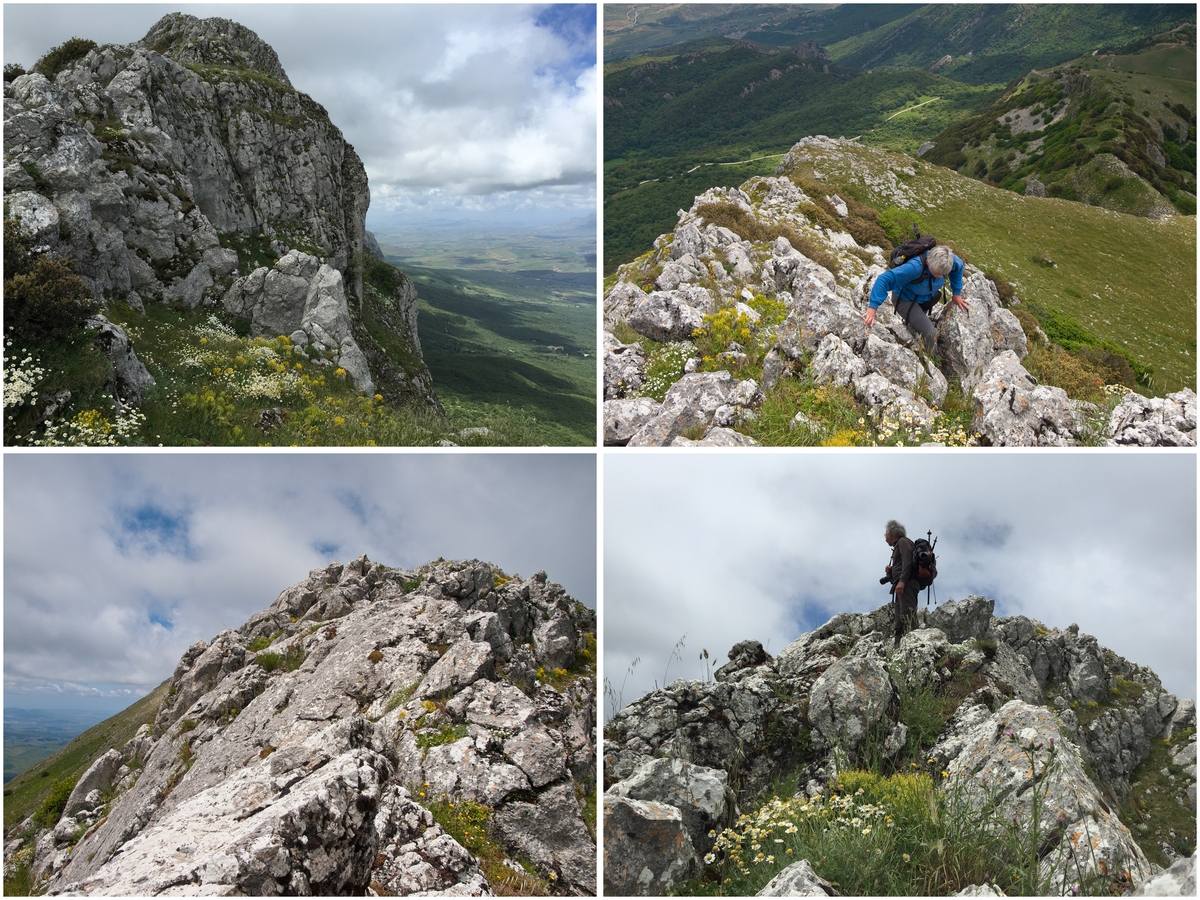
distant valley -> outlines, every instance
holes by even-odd
[[[108,714],[89,710],[73,710],[4,708],[4,783],[8,782],[17,775],[49,757],[67,744],[72,738],[106,718]]]
[[[595,358],[596,248],[594,220],[584,218],[551,225],[516,227],[381,229],[374,234],[387,260],[403,269],[418,287],[422,351],[450,420],[527,435],[521,442],[560,445],[592,444],[595,440]]]

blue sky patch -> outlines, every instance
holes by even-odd
[[[321,556],[328,559],[333,559],[337,553],[340,545],[332,542],[315,542],[312,546],[315,551]]]
[[[113,541],[124,554],[139,551],[151,555],[163,554],[193,560],[198,559],[198,552],[191,542],[189,513],[172,513],[153,503],[145,503],[136,507],[119,510],[117,514],[118,529]]]

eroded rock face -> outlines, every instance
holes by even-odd
[[[949,783],[980,806],[996,798],[1001,816],[1017,816],[1017,822],[1032,828],[1037,794],[1039,829],[1046,835],[1045,846],[1059,846],[1063,852],[1044,857],[1041,874],[1056,895],[1078,888],[1087,875],[1128,870],[1136,884],[1152,875],[1151,866],[1129,832],[1085,774],[1051,711],[1014,700],[971,729],[963,739],[963,750],[947,765]]]
[[[893,650],[891,605],[866,613],[840,613],[770,657],[755,640],[737,642],[711,684],[681,680],[635,700],[606,723],[604,753],[606,806],[620,826],[606,824],[606,862],[614,860],[614,893],[645,894],[670,892],[700,864],[716,806],[704,806],[736,759],[738,779],[726,804],[726,821],[760,802],[762,791],[781,775],[798,776],[798,788],[811,797],[826,790],[844,768],[860,764],[863,754],[894,759],[912,738],[894,709],[908,691],[922,689],[965,697],[932,744],[922,744],[926,764],[942,788],[1002,821],[1030,824],[1036,791],[1042,840],[1042,875],[1053,893],[1070,893],[1089,873],[1120,874],[1136,887],[1155,873],[1112,801],[1127,796],[1155,741],[1169,739],[1175,804],[1194,811],[1195,757],[1195,703],[1167,694],[1153,672],[1119,657],[1073,625],[1062,631],[1024,617],[996,618],[992,599],[970,596],[920,613],[918,625]],[[815,859],[810,867],[789,866],[763,894],[827,893]],[[1100,709],[1082,726],[1072,707]],[[991,895],[991,885],[966,890],[966,895]],[[712,790],[691,790],[691,783],[715,785]]]
[[[126,746],[100,757],[77,786],[58,830],[46,831],[36,868],[49,892],[353,895],[375,884],[389,892],[445,891],[472,896],[491,892],[478,860],[436,825],[428,807],[435,801],[480,804],[506,854],[524,857],[556,890],[587,895],[596,892],[595,844],[581,816],[576,792],[595,789],[595,683],[590,668],[596,617],[540,572],[531,579],[507,578],[486,562],[440,562],[409,571],[390,569],[363,558],[315,570],[240,628],[192,646],[181,659],[155,721]],[[539,647],[533,632],[551,623],[573,646]],[[556,687],[537,681],[538,666],[562,673]],[[79,816],[96,826],[78,840]]]
[[[98,302],[122,301],[139,310],[145,302],[175,302],[192,308],[223,301],[238,278],[239,255],[232,247],[254,234],[282,258],[263,278],[240,279],[259,292],[253,303],[236,291],[225,307],[252,307],[254,336],[288,335],[301,328],[336,354],[362,391],[385,382],[388,393],[436,406],[416,335],[415,290],[377,299],[397,320],[388,324],[413,351],[390,360],[357,320],[371,292],[363,286],[364,217],[371,198],[362,162],[323,108],[291,85],[274,51],[247,28],[228,20],[173,13],[160,20],[140,42],[104,45],[56,75],[54,83],[35,73],[5,83],[4,183],[6,216],[19,216],[22,228],[55,254],[72,259]],[[322,271],[294,271],[285,261],[290,253],[301,252]]]

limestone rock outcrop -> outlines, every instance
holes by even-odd
[[[886,302],[869,331],[862,321],[873,282],[887,264],[882,247],[857,241],[846,221],[850,208],[839,198],[823,194],[810,197],[787,176],[802,161],[823,155],[883,153],[851,142],[816,136],[802,139],[785,156],[773,177],[756,177],[737,188],[713,188],[696,197],[671,233],[659,236],[650,253],[618,269],[618,281],[604,296],[605,444],[619,446],[752,445],[755,441],[707,440],[717,429],[734,430],[757,419],[763,396],[787,373],[848,389],[882,432],[905,428],[933,439],[952,380],[974,406],[969,441],[1004,446],[1065,446],[1105,439],[1110,445],[1195,446],[1195,392],[1188,390],[1152,401],[1129,392],[1107,422],[1096,421],[1095,407],[1069,399],[1061,389],[1040,385],[1021,364],[1030,347],[1018,317],[1003,304],[994,281],[967,263],[962,288],[969,309],[938,305],[930,314],[939,329],[934,357],[918,354],[913,335]],[[728,373],[735,382],[748,380],[749,349],[762,364],[762,385],[750,402],[732,402],[718,415],[709,394],[693,391],[688,380]],[[655,402],[664,395],[663,374],[648,384],[646,350],[630,340],[629,331],[664,348],[668,356],[686,360],[666,387],[663,403],[651,413],[633,403]],[[890,170],[886,180],[868,184],[901,205],[909,204],[904,183]],[[735,331],[739,335],[704,358],[697,348],[698,336]],[[855,156],[849,165],[865,179],[871,178]],[[742,346],[747,334],[757,348]]]
[[[530,579],[506,576],[489,563],[440,561],[409,571],[389,568],[362,558],[317,569],[240,627],[194,645],[182,656],[154,721],[125,746],[100,756],[78,783],[58,824],[36,835],[35,879],[49,893],[148,895],[169,893],[232,894],[492,893],[485,863],[437,823],[453,804],[477,810],[484,830],[521,873],[551,892],[590,895],[596,892],[594,823],[584,822],[582,798],[595,788],[595,615],[540,572]]]
[[[783,777],[794,778],[800,803],[836,788],[839,773],[883,757],[928,770],[939,791],[994,818],[998,829],[1015,822],[1029,832],[1037,816],[1041,882],[1052,893],[1070,895],[1085,879],[1108,878],[1127,889],[1150,883],[1161,871],[1148,857],[1145,840],[1161,840],[1119,806],[1153,775],[1183,816],[1195,815],[1195,703],[1169,694],[1151,670],[1119,657],[1073,625],[1062,631],[1023,616],[996,618],[992,599],[971,596],[920,612],[918,625],[893,650],[891,606],[864,613],[841,613],[770,657],[755,640],[736,643],[711,682],[679,680],[631,702],[605,725],[604,763],[605,807],[612,810],[613,825],[606,820],[605,859],[614,858],[611,892],[666,894],[713,862],[721,852],[721,825],[758,819],[747,814],[761,802],[774,809],[764,791]],[[961,698],[936,737],[917,738],[901,720],[903,699],[916,689]],[[818,861],[787,858],[761,895],[831,894]],[[1161,773],[1148,771],[1155,745],[1166,743],[1168,764]],[[967,895],[994,895],[992,886],[968,888]],[[721,784],[729,787],[722,807],[715,803]],[[1170,887],[1190,877],[1181,867]]]
[[[172,13],[160,20],[139,42],[99,46],[57,73],[52,82],[40,74],[27,74],[5,83],[4,191],[6,212],[50,252],[74,260],[98,302],[125,302],[138,311],[145,302],[246,307],[245,281],[259,274],[250,265],[251,245],[269,245],[279,275],[268,285],[267,300],[252,312],[255,336],[291,335],[307,317],[308,330],[365,392],[386,386],[385,396],[436,405],[416,334],[416,298],[411,286],[383,298],[364,283],[365,217],[370,197],[365,167],[321,105],[292,86],[274,51],[250,30],[229,20]],[[391,313],[387,324],[412,351],[388,356],[362,324],[365,303]],[[295,253],[315,261],[322,273],[298,274]],[[283,277],[306,279],[304,291]]]

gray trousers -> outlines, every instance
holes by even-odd
[[[936,330],[935,326],[926,313],[917,302],[895,299],[894,304],[896,313],[908,326],[910,330],[916,334],[919,345],[928,353],[932,354],[936,346]]]

